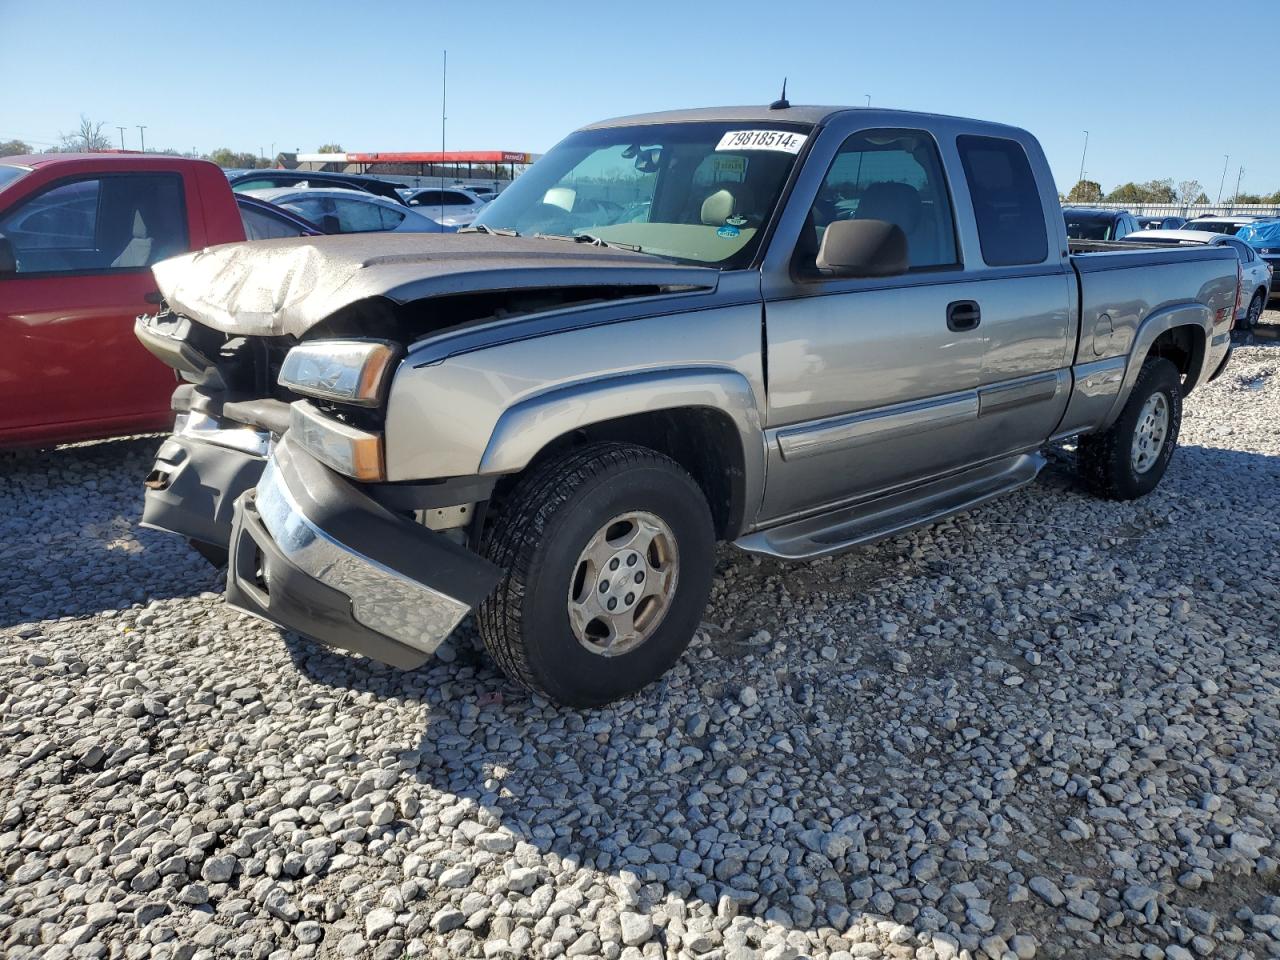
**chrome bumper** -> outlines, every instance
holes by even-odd
[[[257,485],[237,500],[230,548],[227,599],[235,607],[331,645],[351,649],[395,666],[411,668],[424,662],[496,583],[500,571],[493,565],[438,534],[380,506],[359,488],[291,445],[286,437],[275,449]]]
[[[423,653],[432,654],[470,610],[469,606],[424,584],[412,581],[344,544],[322,530],[303,513],[273,460],[269,461],[257,488],[256,504],[263,522],[279,550],[298,568],[324,584],[349,596],[353,615],[357,622]]]

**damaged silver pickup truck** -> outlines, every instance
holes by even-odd
[[[1228,248],[1069,247],[1052,177],[1037,141],[1021,129],[961,119],[874,109],[795,107],[707,109],[620,119],[580,129],[549,152],[457,236],[352,235],[221,246],[166,261],[153,268],[166,303],[156,316],[139,318],[137,336],[183,378],[173,400],[178,420],[147,481],[144,523],[185,535],[209,555],[228,557],[227,600],[237,607],[315,639],[409,669],[423,662],[472,609],[490,654],[513,679],[565,705],[596,705],[641,689],[678,659],[699,624],[711,586],[716,541],[787,559],[825,555],[961,511],[1035,479],[1046,443],[1077,437],[1082,480],[1104,497],[1136,498],[1156,487],[1176,447],[1183,397],[1226,367],[1240,288],[1238,261]]]

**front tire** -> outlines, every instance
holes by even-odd
[[[1078,454],[1080,475],[1088,487],[1099,496],[1116,500],[1132,500],[1146,495],[1158,485],[1166,470],[1176,447],[1182,412],[1182,391],[1181,376],[1173,363],[1166,359],[1155,357],[1144,362],[1129,398],[1115,423],[1105,431],[1080,438]]]
[[[656,451],[630,444],[598,442],[537,466],[520,480],[500,508],[485,537],[483,553],[507,572],[478,610],[479,631],[487,650],[511,679],[562,704],[575,707],[595,706],[632,694],[666,672],[686,649],[705,609],[713,575],[715,534],[709,509],[701,489],[679,464]]]

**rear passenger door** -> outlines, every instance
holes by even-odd
[[[1047,178],[1047,167],[1034,140],[1026,144],[1010,137],[964,134],[955,137],[954,146],[962,175],[961,195],[972,215],[964,218],[965,273],[974,280],[973,295],[981,306],[985,346],[978,382],[979,405],[974,452],[983,459],[1036,449],[1054,432],[1065,411],[1071,388],[1071,369],[1076,333],[1076,290],[1067,253],[1057,246],[1058,232],[1048,230],[1049,217],[1060,218],[1056,200],[1040,190],[1035,169]],[[1035,166],[1027,146],[1035,152]]]

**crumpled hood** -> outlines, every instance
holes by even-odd
[[[231,335],[298,336],[346,305],[371,297],[383,297],[402,303],[429,297],[504,290],[596,286],[664,286],[715,289],[719,272],[713,268],[677,265],[645,254],[556,240],[476,234],[368,234],[258,241],[223,245],[161,261],[152,267],[159,289],[172,310]]]

